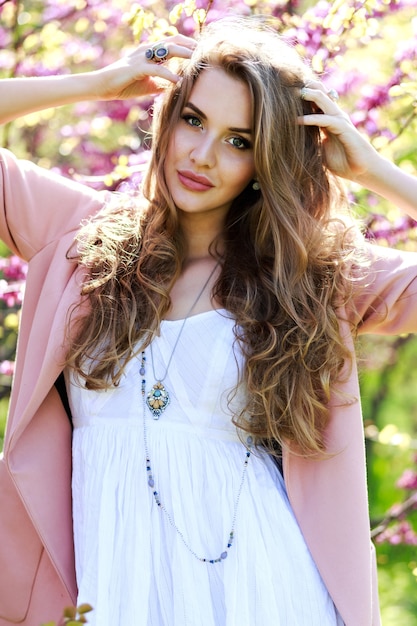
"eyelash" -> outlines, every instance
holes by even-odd
[[[201,125],[201,122],[197,116],[190,114],[183,114],[182,118],[185,122],[191,126],[196,126],[197,128],[197,125],[191,123],[192,120],[197,120]]]
[[[238,150],[243,150],[251,148],[251,143],[246,139],[242,137],[238,136],[234,136],[228,143],[233,147]],[[182,119],[190,126],[194,127],[199,128],[201,124],[201,120],[195,115],[191,114],[183,114]],[[234,145],[233,143],[236,139],[241,142],[241,145],[239,146]],[[194,120],[198,120],[199,125],[191,123]]]

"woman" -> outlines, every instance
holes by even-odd
[[[1,480],[5,502],[1,515],[2,537],[12,537],[0,555],[0,624],[20,623],[32,626],[58,617],[64,606],[76,602],[73,538],[79,602],[89,602],[94,608],[90,622],[97,625],[255,625],[290,624],[367,626],[379,623],[374,565],[369,536],[362,424],[353,340],[358,332],[410,332],[417,329],[412,305],[417,301],[417,256],[366,245],[345,214],[343,193],[330,172],[359,182],[415,214],[416,180],[381,158],[359,134],[298,57],[273,34],[249,23],[224,21],[212,25],[199,43],[177,35],[151,48],[143,44],[131,55],[105,69],[81,75],[38,79],[3,81],[0,114],[3,121],[33,110],[85,99],[137,97],[160,89],[154,79],[169,80],[155,124],[152,159],[141,196],[111,199],[2,153],[2,237],[11,248],[30,262]],[[176,74],[164,62],[170,57],[184,58]],[[73,525],[71,515],[71,436]]]

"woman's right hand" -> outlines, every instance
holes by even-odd
[[[96,88],[96,98],[104,100],[125,99],[144,96],[157,93],[163,89],[160,79],[176,83],[179,77],[164,63],[156,62],[147,58],[145,53],[148,49],[157,47],[158,43],[147,42],[139,45],[136,49],[112,64],[94,72],[97,79]],[[181,35],[166,37],[159,45],[168,48],[169,53],[167,58],[190,58],[196,43],[194,39]]]
[[[150,95],[160,92],[163,88],[164,80],[173,83],[178,82],[178,76],[164,63],[158,63],[147,58],[146,51],[158,45],[148,42],[138,46],[135,50],[111,64],[95,71],[42,77],[20,77],[0,80],[0,123],[6,123],[26,114],[45,109],[82,101],[97,100],[126,99]],[[187,59],[191,57],[195,44],[194,39],[181,35],[167,37],[159,46],[168,47],[167,59],[175,57]]]

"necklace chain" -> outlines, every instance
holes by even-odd
[[[166,366],[165,371],[162,377],[158,378],[155,373],[152,343],[150,345],[151,358],[153,375],[155,382],[151,389],[148,393],[146,399],[146,403],[152,415],[153,419],[157,420],[159,418],[170,402],[170,395],[163,383],[166,377],[186,322],[194,308],[204,292],[216,270],[220,262],[217,262],[198,294],[187,313],[181,325],[180,330],[176,339]]]
[[[145,377],[146,373],[146,356],[144,351],[142,351],[140,373],[142,378],[141,383],[141,391],[143,407],[143,431],[147,478],[148,485],[152,492],[154,500],[158,507],[165,515],[169,523],[179,536],[182,542],[189,552],[199,561],[211,564],[219,563],[223,561],[227,558],[229,549],[232,547],[235,536],[235,530],[238,508],[242,491],[244,485],[247,469],[252,449],[253,440],[250,435],[247,439],[246,450],[242,473],[234,504],[231,528],[226,547],[217,558],[208,558],[200,556],[189,544],[185,537],[183,532],[178,528],[172,516],[162,502],[156,486],[151,464],[148,443],[146,413],[146,381]]]
[[[163,376],[159,378],[156,375],[154,367],[154,363],[152,351],[152,344],[150,345],[152,360],[152,368],[154,379],[161,383],[164,381],[167,375],[173,356],[178,344],[186,322],[203,294],[216,270],[220,262],[217,262],[213,269],[210,273],[207,279],[203,285],[196,298],[193,302],[186,315],[181,325],[180,330],[176,339]]]

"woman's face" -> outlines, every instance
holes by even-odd
[[[182,111],[180,119],[172,131],[165,163],[165,176],[169,190],[178,209],[188,214],[209,214],[223,221],[233,200],[244,190],[255,174],[252,141],[252,109],[249,89],[245,83],[230,76],[219,68],[204,70],[198,78]]]

